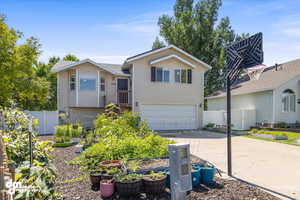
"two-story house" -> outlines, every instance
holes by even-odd
[[[58,63],[52,68],[52,72],[57,72],[57,81],[58,111],[67,113],[72,121],[81,121],[85,126],[90,127],[97,114],[103,111],[104,106],[109,103],[114,103],[131,108],[135,112],[139,112],[142,118],[147,120],[150,127],[155,130],[168,130],[197,129],[202,126],[202,116],[204,97],[204,72],[211,68],[209,65],[173,45],[145,52],[126,59],[123,65],[97,63],[89,59],[76,62],[68,61],[62,61]]]

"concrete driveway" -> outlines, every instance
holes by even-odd
[[[233,156],[232,154],[233,175],[238,178],[265,188],[274,192],[279,193],[291,199],[300,199],[300,147],[284,144],[265,141],[248,138],[240,136],[233,136],[232,141],[232,146]],[[214,163],[217,167],[226,172],[227,172],[227,166],[226,135],[204,131],[196,131],[198,132],[176,133],[164,133],[160,135],[173,138],[176,142],[189,143],[191,147],[191,153],[199,157]]]

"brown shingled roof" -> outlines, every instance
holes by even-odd
[[[300,59],[296,59],[298,60],[295,60],[280,64],[277,67],[277,71],[275,66],[270,67],[268,68],[263,72],[258,80],[249,80],[249,79],[233,86],[232,91],[232,95],[235,95],[251,93],[256,92],[269,90],[273,90],[292,78],[300,74]],[[221,90],[214,93],[210,96],[206,97],[207,99],[226,96],[226,94],[225,90]]]

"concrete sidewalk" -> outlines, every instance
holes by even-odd
[[[300,199],[300,147],[284,144],[264,141],[238,136],[233,136],[232,140],[233,162],[233,175],[238,178],[263,187],[267,189],[287,196],[293,199]],[[190,143],[191,147],[191,153],[199,157],[214,163],[217,167],[226,172],[227,172],[227,166],[226,135],[204,131],[199,131],[195,132],[178,134],[179,133],[161,134],[163,136],[171,137],[177,142]]]

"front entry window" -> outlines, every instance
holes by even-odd
[[[296,110],[296,96],[294,92],[292,90],[288,89],[283,92],[282,100],[283,108],[283,112],[295,112]]]
[[[106,91],[105,90],[105,79],[102,77],[101,76],[100,83],[100,87],[102,92]]]
[[[96,76],[80,76],[80,90],[83,91],[95,91],[96,89]]]

